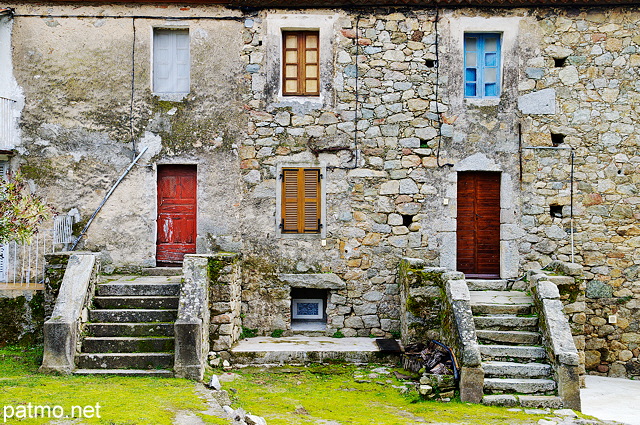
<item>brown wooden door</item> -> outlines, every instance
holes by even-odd
[[[457,208],[457,270],[465,273],[466,277],[495,278],[499,277],[500,271],[500,173],[494,172],[462,172],[458,174]]]
[[[164,165],[158,166],[157,201],[157,242],[156,261],[158,266],[181,266],[185,253],[196,253],[196,246],[197,176],[196,167],[189,165]]]

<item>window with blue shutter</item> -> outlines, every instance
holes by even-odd
[[[154,32],[153,89],[154,93],[189,93],[190,89],[190,61],[189,38],[188,30],[156,29]]]
[[[494,33],[466,33],[464,39],[464,61],[465,97],[472,98],[498,97],[500,94],[500,42],[501,38],[500,34]]]

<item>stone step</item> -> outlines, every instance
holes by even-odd
[[[555,391],[556,387],[555,381],[548,379],[536,379],[514,378],[484,378],[484,387],[485,393],[497,392],[501,393],[508,392],[512,392],[524,394],[534,394],[539,393],[546,394]]]
[[[175,296],[110,296],[106,297],[98,296],[93,299],[94,305],[100,309],[134,309],[138,308],[145,309],[178,309],[179,297]]]
[[[524,304],[492,304],[494,303],[484,304],[480,303],[478,304],[472,304],[471,308],[474,315],[532,315],[532,305]]]
[[[563,404],[562,399],[556,396],[539,396],[523,395],[501,394],[497,394],[495,395],[485,395],[482,400],[482,403],[486,405],[506,407],[520,406],[530,408],[544,408],[559,409],[563,408]]]
[[[507,280],[499,279],[468,279],[467,277],[466,282],[470,291],[485,291],[489,290],[496,291],[505,291],[508,286]]]
[[[486,290],[484,291],[470,291],[470,298],[471,304],[524,304],[531,305],[533,304],[533,300],[530,295],[522,291],[504,291]]]
[[[177,313],[177,309],[116,309],[102,310],[97,309],[93,310],[89,310],[89,321],[94,322],[170,322],[176,320]]]
[[[168,369],[172,368],[174,361],[174,353],[81,353],[76,356],[76,366],[80,369]]]
[[[519,331],[509,331],[487,330],[476,330],[476,335],[480,343],[486,343],[493,344],[497,343],[501,344],[522,345],[537,345],[541,343],[541,336],[539,332]]]
[[[358,364],[387,362],[394,363],[399,362],[399,357],[394,354],[384,354],[379,351],[374,339],[363,337],[334,338],[330,337],[310,337],[300,335],[296,336],[275,338],[271,337],[255,337],[242,340],[230,351],[232,363],[236,365],[259,364],[279,365],[336,362],[354,363]]]
[[[128,376],[145,376],[165,378],[169,378],[173,377],[173,373],[171,370],[163,369],[152,369],[148,370],[140,369],[76,369],[73,373],[77,375],[105,375]]]
[[[85,337],[82,342],[82,352],[87,353],[132,353],[155,352],[174,352],[174,337],[116,337],[110,336],[108,337]]]
[[[561,409],[564,407],[563,402],[561,398],[557,396],[549,396],[521,395],[517,397],[519,398],[519,403],[522,407],[533,408],[544,408]]]
[[[150,268],[142,268],[142,274],[150,276],[182,276],[182,267],[154,267]]]
[[[504,331],[509,330],[532,331],[538,331],[538,318],[534,316],[498,315],[488,315],[486,316],[475,316],[474,319],[475,325],[477,330],[481,329],[484,330],[500,330]]]
[[[97,337],[106,337],[110,336],[117,337],[127,336],[136,337],[153,336],[155,337],[174,336],[174,322],[157,322],[155,323],[86,323],[84,326],[84,331],[87,335]]]
[[[483,359],[489,359],[497,361],[516,361],[527,362],[547,359],[547,355],[544,347],[534,346],[492,345],[481,345],[478,346]]]
[[[486,344],[488,345],[481,344],[478,346],[484,361],[504,361],[526,363],[544,361],[548,359],[545,349],[540,346],[512,345]]]
[[[482,367],[486,377],[513,378],[541,378],[548,377],[552,374],[552,369],[550,365],[541,363],[525,363],[496,361],[482,361]]]
[[[117,281],[115,282],[103,283],[96,285],[96,296],[100,297],[109,296],[179,296],[180,285],[176,283],[160,283],[145,281],[135,282],[123,282]]]

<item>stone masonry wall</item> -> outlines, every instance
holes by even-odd
[[[85,221],[132,157],[133,142],[150,150],[115,193],[89,230],[84,248],[99,251],[112,268],[154,265],[156,166],[164,164],[190,164],[198,166],[198,252],[241,251],[249,269],[243,272],[243,300],[253,318],[263,313],[270,321],[263,331],[288,325],[288,294],[270,277],[285,273],[335,273],[346,285],[331,296],[330,328],[352,335],[389,335],[400,330],[400,299],[396,277],[398,262],[404,256],[423,259],[428,266],[456,269],[457,182],[460,171],[501,173],[501,278],[515,278],[557,260],[583,263],[586,292],[584,334],[588,370],[598,373],[638,375],[640,367],[639,288],[640,255],[638,123],[640,46],[638,7],[471,9],[338,9],[239,11],[211,5],[196,8],[104,5],[104,13],[95,6],[50,6],[15,1],[16,13],[86,14],[88,18],[15,17],[12,36],[15,79],[24,92],[25,104],[20,123],[22,144],[15,157],[33,184],[46,189],[48,199],[61,213],[76,207]],[[278,168],[289,163],[323,167],[326,217],[322,236],[280,236],[277,226]],[[192,92],[180,102],[164,100],[150,92],[152,32],[157,27],[188,26],[191,40]],[[320,29],[322,90],[319,98],[288,98],[279,95],[281,29]],[[463,41],[465,32],[501,32],[501,94],[499,99],[467,99],[463,93]],[[100,14],[127,16],[123,19],[105,18]],[[539,149],[556,145],[570,149]]]
[[[209,260],[210,309],[210,324],[209,328],[210,338],[209,346],[212,351],[222,351],[229,350],[238,339],[241,333],[241,297],[242,275],[239,254],[223,254],[212,256]]]
[[[270,21],[286,12],[263,11],[245,21],[244,75],[252,82],[252,95],[246,98],[250,116],[248,136],[240,150],[248,209],[275,208],[276,163],[327,164],[327,245],[308,240],[273,239],[281,266],[337,272],[349,284],[367,291],[383,289],[375,284],[402,254],[426,259],[431,265],[450,266],[455,257],[456,175],[457,171],[502,171],[501,212],[502,277],[514,277],[528,269],[542,268],[553,260],[584,262],[587,293],[586,345],[626,358],[637,347],[635,313],[638,259],[636,230],[638,217],[637,134],[634,101],[638,99],[637,73],[638,39],[634,32],[639,10],[632,8],[610,8],[603,12],[590,9],[441,10],[439,22],[439,68],[428,68],[426,59],[435,60],[434,11],[420,10],[351,14],[339,11],[303,11],[290,13],[333,17],[332,47],[335,59],[332,77],[335,97],[323,99],[315,106],[278,97],[267,45]],[[473,31],[503,31],[503,61],[502,94],[499,102],[463,100],[461,76],[461,33]],[[273,218],[253,224],[266,234],[275,235]],[[616,310],[619,320],[616,326],[602,323],[603,317]],[[571,187],[571,150],[544,147],[574,148],[574,173]],[[245,250],[260,252],[253,240],[246,240]],[[573,255],[570,221],[573,188]],[[293,247],[304,247],[305,256]]]
[[[565,140],[558,147],[571,147],[575,156],[574,164],[573,203],[575,262],[584,265],[585,317],[578,311],[581,330],[585,337],[586,367],[589,372],[614,376],[637,376],[640,371],[638,337],[640,247],[639,243],[640,195],[638,109],[639,91],[640,39],[637,34],[640,14],[637,8],[609,8],[597,10],[578,10],[545,16],[540,20],[541,42],[534,57],[522,65],[524,71],[519,86],[520,93],[550,89],[555,89],[557,114],[551,115],[530,115],[523,118],[523,145],[552,146],[552,133]],[[552,259],[567,261],[571,255],[571,184],[571,150],[557,151],[530,149],[524,151],[523,189],[526,207],[522,221],[528,233],[520,248],[527,252],[525,268],[544,266]],[[563,217],[551,217],[550,205],[559,206]],[[615,323],[610,323],[609,316],[614,316]],[[579,298],[575,305],[583,305]]]

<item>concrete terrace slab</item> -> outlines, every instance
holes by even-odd
[[[593,416],[603,420],[612,420],[631,425],[640,425],[640,381],[635,380],[585,375],[586,388],[580,390],[582,402],[582,412]]]
[[[301,364],[317,362],[340,361],[351,363],[358,363],[381,362],[393,360],[394,356],[382,355],[373,338],[342,338],[295,336],[282,338],[262,337],[251,338],[240,341],[236,347],[231,350],[232,361],[236,364]]]

